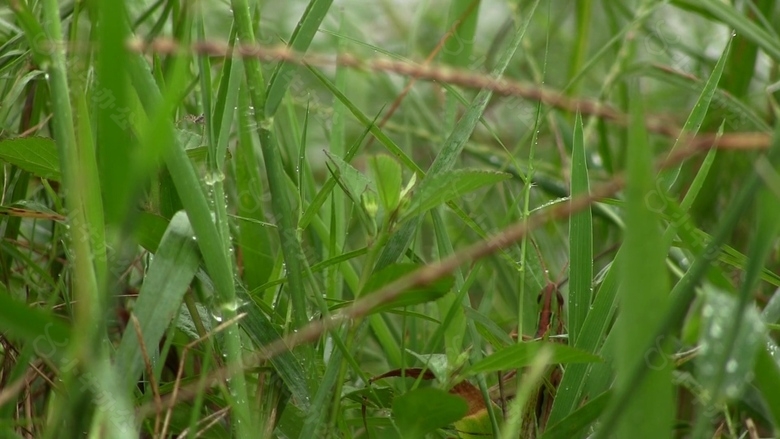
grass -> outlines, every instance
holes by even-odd
[[[331,437],[366,438],[777,437],[780,433],[780,364],[777,359],[780,126],[777,115],[780,10],[773,1],[729,2],[709,0],[582,2],[463,0],[356,2],[213,1],[72,2],[13,0],[0,13],[0,225],[0,438],[180,438]]]

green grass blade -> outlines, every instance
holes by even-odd
[[[650,371],[640,387],[630,380],[631,368],[639,361],[645,361],[645,346],[654,338],[653,330],[661,320],[667,307],[668,283],[665,265],[665,249],[662,242],[658,216],[646,202],[647,197],[655,188],[650,147],[644,125],[644,115],[638,91],[634,88],[631,98],[631,120],[629,128],[629,151],[627,156],[626,227],[624,244],[626,253],[621,269],[620,310],[615,329],[618,333],[618,346],[616,388],[631,388],[634,397],[624,409],[615,431],[620,437],[640,430],[652,437],[670,437],[673,415],[671,375],[671,366]],[[649,403],[655,409],[651,412],[645,410]]]
[[[193,238],[194,234],[185,213],[180,211],[172,219],[159,245],[138,295],[133,312],[139,321],[144,343],[147,350],[155,349],[170,323],[174,315],[181,305],[182,300],[198,268],[199,260],[197,245]],[[125,332],[116,354],[116,364],[118,375],[124,378],[123,389],[132,389],[144,368],[144,364],[141,352],[140,342],[135,331],[131,329]]]
[[[540,341],[514,344],[486,357],[465,370],[462,374],[469,375],[519,369],[531,365],[541,350],[547,350],[550,356],[547,364],[590,363],[603,361],[599,357],[594,355],[563,344]]]
[[[97,29],[101,43],[97,63],[97,90],[93,91],[96,106],[101,109],[105,108],[109,111],[97,111],[97,147],[105,215],[107,224],[116,224],[124,220],[137,184],[145,177],[145,170],[135,169],[127,164],[132,162],[132,144],[129,140],[129,125],[128,116],[130,112],[128,101],[127,52],[125,46],[128,34],[125,26],[99,25]],[[109,0],[100,0],[99,5],[99,23],[121,23],[127,20],[126,12],[124,3],[116,3]]]
[[[558,423],[553,425],[546,429],[540,439],[566,439],[576,437],[582,430],[595,421],[607,406],[611,392],[606,392],[589,401]]]
[[[681,147],[680,138],[685,138],[684,136],[695,136],[699,130],[704,121],[705,117],[714,97],[724,69],[731,45],[731,38],[723,51],[716,65],[705,84],[696,102],[683,127],[682,131],[683,135],[676,140],[674,145],[669,153],[669,157],[676,152]],[[680,175],[682,164],[674,167],[670,170],[665,171],[662,175],[668,189],[672,188]]]
[[[592,297],[593,262],[593,244],[592,213],[589,207],[570,217],[569,226],[569,252],[570,268],[568,302],[568,319],[569,343],[577,346],[577,341],[591,305]],[[578,112],[575,124],[571,165],[571,192],[572,197],[590,193],[589,182],[583,135],[582,117]]]
[[[780,230],[780,209],[777,202],[778,195],[770,191],[780,178],[776,172],[778,161],[769,162],[761,156],[755,164],[756,172],[764,179],[768,187],[760,190],[757,199],[757,220],[752,238],[745,272],[737,300],[732,306],[712,305],[710,329],[705,335],[702,342],[708,357],[702,354],[701,363],[707,362],[700,373],[700,380],[717,404],[724,401],[738,397],[745,383],[744,377],[751,370],[763,327],[754,309],[749,307],[766,260],[772,250],[776,238]],[[708,430],[709,414],[701,413],[697,427],[704,431]],[[725,316],[720,322],[716,320],[717,316]],[[704,374],[710,369],[714,373]],[[704,316],[708,315],[705,307]]]
[[[162,111],[157,114],[157,122],[153,126],[156,136],[149,135],[154,141],[148,139],[149,145],[157,145],[156,150],[168,151],[166,158],[166,164],[176,188],[179,197],[186,210],[210,277],[214,283],[218,298],[218,305],[229,305],[219,310],[224,320],[232,320],[236,315],[236,307],[230,305],[236,303],[236,297],[232,266],[219,231],[214,222],[206,198],[194,169],[182,145],[176,143],[172,127],[166,117],[169,113]],[[149,113],[153,112],[179,96],[178,88],[171,84],[164,100],[150,72],[145,60],[139,56],[135,56],[130,60],[131,75],[140,98]],[[239,330],[234,324],[225,330],[227,362],[235,364],[241,362],[241,344]],[[236,415],[234,421],[240,438],[250,437],[250,418],[246,404],[236,405]],[[245,381],[242,372],[234,375],[230,381],[232,396],[239,401],[247,401]]]
[[[331,5],[334,0],[311,0],[297,25],[290,39],[288,47],[299,53],[305,53],[311,43]],[[269,79],[264,112],[269,118],[275,114],[282,99],[294,77],[294,71],[298,68],[295,64],[280,62]]]
[[[695,289],[718,254],[721,247],[750,204],[759,188],[760,180],[756,173],[752,173],[746,179],[732,202],[724,212],[723,217],[706,248],[699,254],[684,276],[680,279],[672,290],[671,295],[672,303],[665,317],[655,330],[656,337],[664,337],[667,332],[677,327],[684,317],[688,310],[688,306],[695,295]],[[632,393],[625,387],[616,392],[613,406],[603,417],[599,437],[610,431]],[[775,129],[772,145],[766,155],[770,163],[780,159],[780,124]],[[628,381],[635,384],[641,382],[648,371],[644,359],[634,365]],[[651,361],[654,355],[662,354],[655,349],[654,341],[652,345],[648,343],[646,351],[650,356]]]

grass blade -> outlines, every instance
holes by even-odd
[[[174,315],[181,305],[182,299],[190,284],[198,268],[199,260],[197,245],[193,239],[194,234],[185,213],[180,211],[172,219],[160,243],[139,293],[133,312],[139,321],[143,337],[143,343],[150,349],[158,344],[170,323]],[[141,354],[140,342],[133,330],[125,331],[116,355],[116,365],[119,376],[124,378],[124,389],[131,389],[135,384],[144,366]]]
[[[298,53],[305,53],[312,41],[331,5],[334,0],[311,0],[298,23],[290,39],[288,47]],[[293,64],[280,61],[269,80],[264,112],[266,116],[274,116],[282,99],[294,77],[294,72],[298,67]]]
[[[591,305],[592,297],[593,257],[593,244],[592,213],[589,207],[570,217],[569,225],[569,248],[570,274],[568,300],[568,318],[569,340],[570,344],[577,345],[581,330]],[[590,193],[589,181],[583,134],[582,116],[578,113],[575,122],[571,168],[571,197]]]

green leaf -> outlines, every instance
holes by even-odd
[[[339,171],[338,179],[342,182],[343,186],[347,191],[347,193],[354,202],[359,205],[362,195],[368,191],[376,193],[377,191],[373,182],[366,176],[341,158],[326,151],[326,154]]]
[[[436,175],[426,177],[421,183],[418,189],[415,189],[408,206],[403,213],[405,219],[413,218],[432,208],[476,190],[510,178],[510,174],[499,172],[479,170],[457,170],[443,172]]]
[[[408,289],[390,302],[375,308],[372,312],[381,312],[401,307],[411,306],[436,300],[444,295],[451,290],[455,279],[451,276],[445,276],[429,284]],[[402,277],[419,269],[419,265],[407,263],[400,263],[391,265],[372,274],[361,292],[361,296],[368,294]]]
[[[733,350],[729,353],[725,352],[726,347],[727,329],[731,328],[737,306],[737,299],[720,291],[707,291],[705,304],[702,310],[702,332],[700,340],[701,351],[696,359],[697,378],[703,387],[712,391],[711,396],[713,404],[737,399],[745,389],[754,368],[757,352],[761,347],[765,332],[764,324],[755,308],[750,307],[745,310],[739,328],[735,328],[737,332]],[[721,362],[726,358],[725,365]]]
[[[704,86],[699,97],[687,119],[682,131],[686,135],[678,137],[669,153],[667,157],[670,157],[677,152],[681,144],[680,139],[684,139],[688,136],[695,136],[699,130],[704,121],[705,117],[717,90],[728,56],[732,40],[730,39],[723,51],[716,65]],[[664,180],[667,188],[671,189],[679,177],[683,164],[683,162],[662,173],[662,177]],[[717,151],[714,147],[711,151]]]
[[[294,51],[301,53],[306,52],[329,9],[333,0],[311,0],[292,34],[288,47]],[[298,66],[292,63],[280,62],[269,80],[267,98],[264,111],[266,116],[273,116],[276,112],[279,105],[289,85],[295,77],[293,73]]]
[[[393,158],[384,154],[380,154],[370,158],[370,162],[374,175],[374,177],[381,201],[386,213],[389,214],[395,210],[399,205],[402,181],[402,172],[400,164]]]
[[[464,372],[464,375],[470,375],[516,369],[529,366],[542,348],[548,349],[551,354],[550,364],[585,363],[593,363],[603,361],[597,356],[560,343],[540,342],[528,342],[512,345],[486,357],[474,364]]]
[[[653,329],[661,322],[668,307],[669,288],[665,261],[667,251],[663,243],[659,215],[647,202],[648,197],[655,193],[655,175],[652,167],[653,159],[644,119],[643,99],[639,92],[639,83],[630,86],[630,110],[629,145],[626,162],[627,178],[625,194],[626,200],[626,222],[624,243],[625,259],[619,267],[621,280],[618,292],[620,300],[619,316],[615,324],[617,352],[615,362],[616,373],[615,386],[622,389],[630,389],[635,397],[620,408],[626,410],[616,429],[616,435],[622,437],[638,428],[650,437],[667,437],[671,433],[672,417],[672,399],[671,366],[653,369],[641,383],[632,380],[631,371],[636,364],[644,364],[647,353],[646,344],[654,338]],[[656,409],[647,413],[648,405]]]
[[[593,257],[593,243],[592,214],[590,206],[570,217],[569,226],[569,241],[570,275],[568,298],[568,323],[570,344],[575,345],[578,339],[591,305],[592,297]],[[577,113],[573,138],[573,148],[571,166],[571,197],[590,194],[587,164],[585,154],[583,127],[581,115]]]
[[[392,409],[395,420],[404,438],[423,438],[427,434],[458,421],[467,413],[468,407],[467,402],[462,398],[434,388],[423,388],[411,391],[394,399]]]
[[[139,292],[133,311],[139,322],[145,345],[149,351],[158,344],[181,302],[197,270],[200,261],[197,244],[193,239],[194,234],[185,212],[180,211],[173,217],[162,239]],[[132,388],[144,366],[139,340],[136,332],[130,324],[123,337],[116,354],[116,364],[127,388]]]
[[[0,159],[42,178],[56,181],[60,181],[61,177],[59,163],[59,158],[56,145],[52,139],[40,137],[28,137],[22,138],[0,141]]]

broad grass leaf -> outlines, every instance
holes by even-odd
[[[198,268],[200,260],[197,244],[192,238],[194,234],[185,212],[180,211],[173,217],[160,243],[138,295],[133,312],[138,319],[143,337],[143,342],[149,350],[159,342],[174,315]],[[125,385],[132,386],[144,367],[140,343],[135,330],[126,330],[117,351],[116,362],[120,374],[125,380]]]
[[[376,187],[372,181],[366,176],[341,158],[326,152],[329,158],[339,172],[338,179],[342,182],[343,186],[347,191],[349,196],[355,203],[360,204],[361,196],[368,191],[376,193]]]
[[[602,361],[600,357],[563,344],[546,342],[529,342],[512,345],[484,358],[470,367],[464,374],[471,375],[516,369],[530,365],[542,348],[549,349],[551,354],[550,364],[582,363],[593,363]]]
[[[468,404],[462,397],[456,396],[442,390],[433,388],[421,388],[409,392],[394,399],[392,409],[395,420],[404,438],[412,439],[425,437],[425,435],[439,428],[445,427],[461,419],[468,411]]]
[[[40,137],[27,137],[22,138],[0,141],[0,159],[42,178],[56,181],[60,181],[61,177],[58,154],[56,144],[52,139]]]
[[[399,205],[402,181],[402,172],[400,164],[393,158],[384,154],[380,154],[370,158],[370,163],[375,179],[375,183],[378,189],[379,197],[386,212],[393,212]]]
[[[373,312],[381,312],[390,310],[396,308],[410,306],[433,301],[441,297],[445,294],[450,291],[454,283],[454,278],[450,275],[434,281],[430,284],[422,286],[410,288],[391,301],[374,309]],[[369,294],[398,279],[420,268],[418,264],[400,263],[391,265],[375,273],[370,277],[362,291],[361,295]]]
[[[701,350],[696,359],[697,378],[704,388],[719,384],[711,396],[716,401],[732,400],[738,398],[744,390],[753,371],[757,353],[764,339],[765,327],[754,307],[749,307],[744,312],[742,323],[738,329],[733,351],[728,354],[724,351],[725,347],[726,329],[731,327],[731,322],[734,318],[737,302],[735,298],[719,291],[709,291],[706,296],[705,304],[702,310],[703,321],[700,342]],[[727,354],[728,358],[722,371],[720,363]],[[722,380],[716,381],[717,373],[722,373]]]

